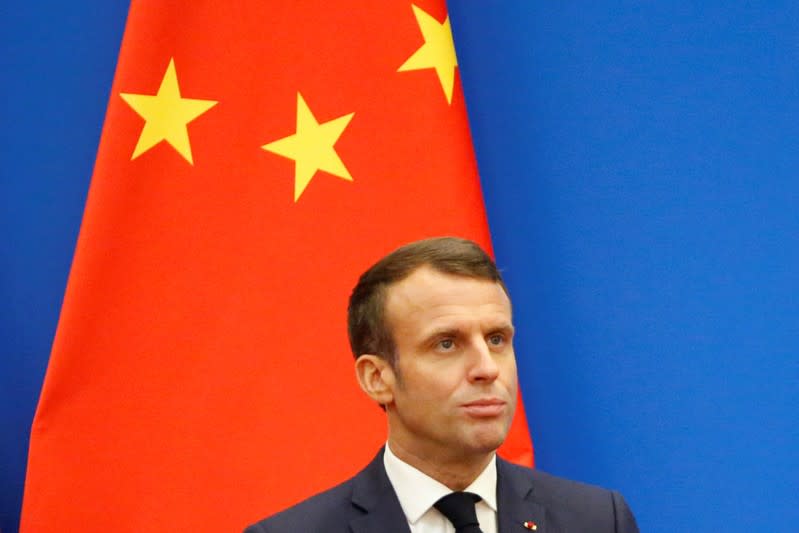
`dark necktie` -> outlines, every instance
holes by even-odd
[[[443,515],[447,517],[454,526],[456,533],[482,533],[476,516],[475,503],[481,500],[480,496],[467,492],[454,492],[439,499],[434,505]]]

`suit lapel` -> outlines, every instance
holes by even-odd
[[[351,521],[350,528],[353,533],[410,533],[410,529],[395,492],[389,481],[383,465],[383,451],[381,450],[370,464],[353,481],[352,504],[366,513]]]
[[[395,492],[388,479],[383,464],[383,454],[382,449],[370,464],[353,481],[352,503],[366,514],[350,521],[351,533],[410,533],[410,529]],[[531,531],[534,523],[536,533],[555,533],[548,530],[545,519],[547,509],[535,499],[535,488],[530,478],[512,465],[497,457],[497,477],[498,533],[522,533]]]
[[[549,533],[545,522],[546,508],[535,500],[535,489],[530,479],[504,460],[497,458],[497,483],[498,533],[519,533],[533,531],[537,533]]]

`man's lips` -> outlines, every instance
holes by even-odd
[[[497,398],[488,398],[486,399],[481,399],[462,404],[462,408],[470,415],[476,417],[494,417],[503,413],[506,407],[506,402]]]

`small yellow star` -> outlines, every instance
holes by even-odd
[[[167,142],[192,165],[193,162],[187,124],[215,105],[217,101],[181,98],[174,62],[171,58],[156,95],[120,93],[121,98],[146,121],[131,158],[136,158],[163,140]]]
[[[354,112],[321,124],[317,121],[300,93],[298,91],[297,100],[297,116],[296,133],[262,146],[264,150],[295,160],[295,176],[294,201],[297,201],[317,171],[321,170],[348,181],[353,179],[333,147],[354,115]]]
[[[434,68],[449,104],[451,104],[454,83],[455,69],[457,61],[449,18],[447,15],[443,23],[439,23],[435,18],[416,6],[412,5],[413,10],[425,42],[403,65],[399,67],[398,72]]]

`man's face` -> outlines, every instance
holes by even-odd
[[[398,357],[397,372],[388,371],[393,396],[387,407],[390,443],[426,460],[453,461],[484,455],[496,449],[505,439],[514,413],[517,394],[516,364],[512,343],[513,332],[510,300],[497,282],[444,274],[427,267],[422,267],[403,280],[387,288],[386,317],[394,338]]]

